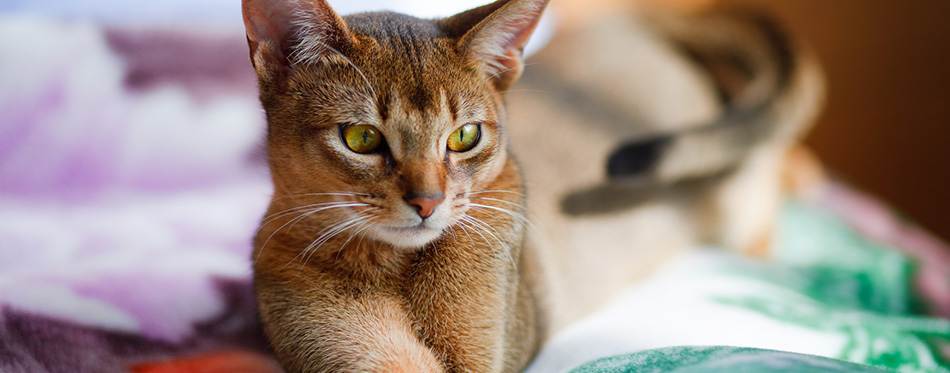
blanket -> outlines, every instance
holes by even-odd
[[[243,35],[227,28],[105,26],[96,22],[31,15],[9,11],[0,13],[0,372],[228,371],[237,366],[248,372],[279,372],[260,329],[250,282],[251,239],[269,198],[270,187],[262,152],[263,124]],[[839,183],[828,183],[806,198],[791,199],[783,212],[774,261],[760,262],[707,249],[691,251],[617,299],[614,304],[554,336],[528,371],[626,371],[647,360],[696,361],[682,356],[803,359],[819,365],[816,356],[903,371],[947,371],[950,342],[950,248],[906,221],[895,218],[891,210]]]
[[[575,371],[640,371],[633,362],[642,360],[665,361],[667,366],[680,368],[701,363],[697,371],[715,371],[714,366],[738,367],[721,355],[727,355],[743,364],[755,364],[757,359],[784,358],[773,355],[761,356],[761,349],[796,353],[805,358],[790,356],[793,362],[820,365],[808,356],[822,356],[904,372],[950,372],[947,358],[950,345],[950,320],[922,315],[937,310],[933,297],[927,295],[922,275],[927,264],[883,240],[871,240],[859,230],[859,224],[847,215],[839,216],[828,206],[790,199],[783,210],[770,262],[740,257],[710,248],[698,249],[677,258],[648,279],[628,289],[603,310],[569,327],[548,342],[528,372],[562,372],[587,363]],[[837,194],[837,199],[862,198],[837,184],[825,186],[827,194]],[[619,360],[632,364],[623,369],[604,369],[600,364],[617,365]],[[861,219],[870,219],[865,210],[853,205],[845,214],[862,213]],[[790,363],[783,371],[806,371],[799,365]],[[722,350],[724,346],[756,347],[751,350]],[[833,371],[868,371],[833,365]],[[670,350],[670,346],[691,346],[692,350]],[[947,271],[938,286],[946,287]],[[598,364],[587,362],[613,356]],[[694,348],[720,347],[705,352]],[[745,371],[763,371],[756,367]]]

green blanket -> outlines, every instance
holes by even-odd
[[[571,373],[607,373],[633,372],[642,373],[653,372],[676,373],[749,373],[775,372],[844,373],[864,373],[887,372],[874,367],[847,362],[840,360],[809,355],[759,349],[734,347],[705,347],[679,346],[659,349],[601,359],[574,369]]]
[[[572,372],[773,372],[831,371],[862,372],[879,371],[874,367],[903,372],[950,372],[950,320],[923,315],[928,306],[918,290],[920,268],[926,264],[899,248],[867,238],[866,234],[826,209],[799,202],[789,202],[783,212],[771,261],[755,260],[713,249],[696,250],[678,259],[643,283],[636,285],[604,310],[556,335],[546,346],[528,372],[558,372],[577,367]]]

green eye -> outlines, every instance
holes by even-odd
[[[477,144],[480,137],[480,124],[466,124],[451,134],[448,139],[447,146],[449,150],[457,152],[464,152],[472,149]]]
[[[358,153],[370,153],[376,150],[383,142],[383,138],[381,134],[375,127],[368,125],[354,125],[344,127],[342,131],[342,137],[348,148]]]

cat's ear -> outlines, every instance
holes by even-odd
[[[252,64],[260,77],[265,80],[282,79],[289,73],[293,65],[304,62],[311,62],[344,48],[355,41],[342,18],[336,14],[325,0],[242,0],[242,8]]]
[[[485,66],[486,72],[492,79],[499,90],[505,90],[519,78],[523,70],[523,50],[540,19],[548,0],[499,0],[493,3],[458,14],[441,21],[444,28],[458,32],[461,36],[459,40],[459,49],[469,57]]]

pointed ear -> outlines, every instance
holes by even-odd
[[[342,18],[336,14],[325,0],[242,0],[242,9],[252,63],[260,78],[268,81],[285,78],[295,64],[313,62],[334,51],[338,51],[355,41]]]
[[[499,90],[504,90],[511,86],[521,75],[523,68],[523,50],[540,19],[548,0],[499,0],[493,3],[458,14],[442,21],[443,27],[451,31],[460,31],[459,49],[470,58],[483,65],[487,74],[491,77]]]

